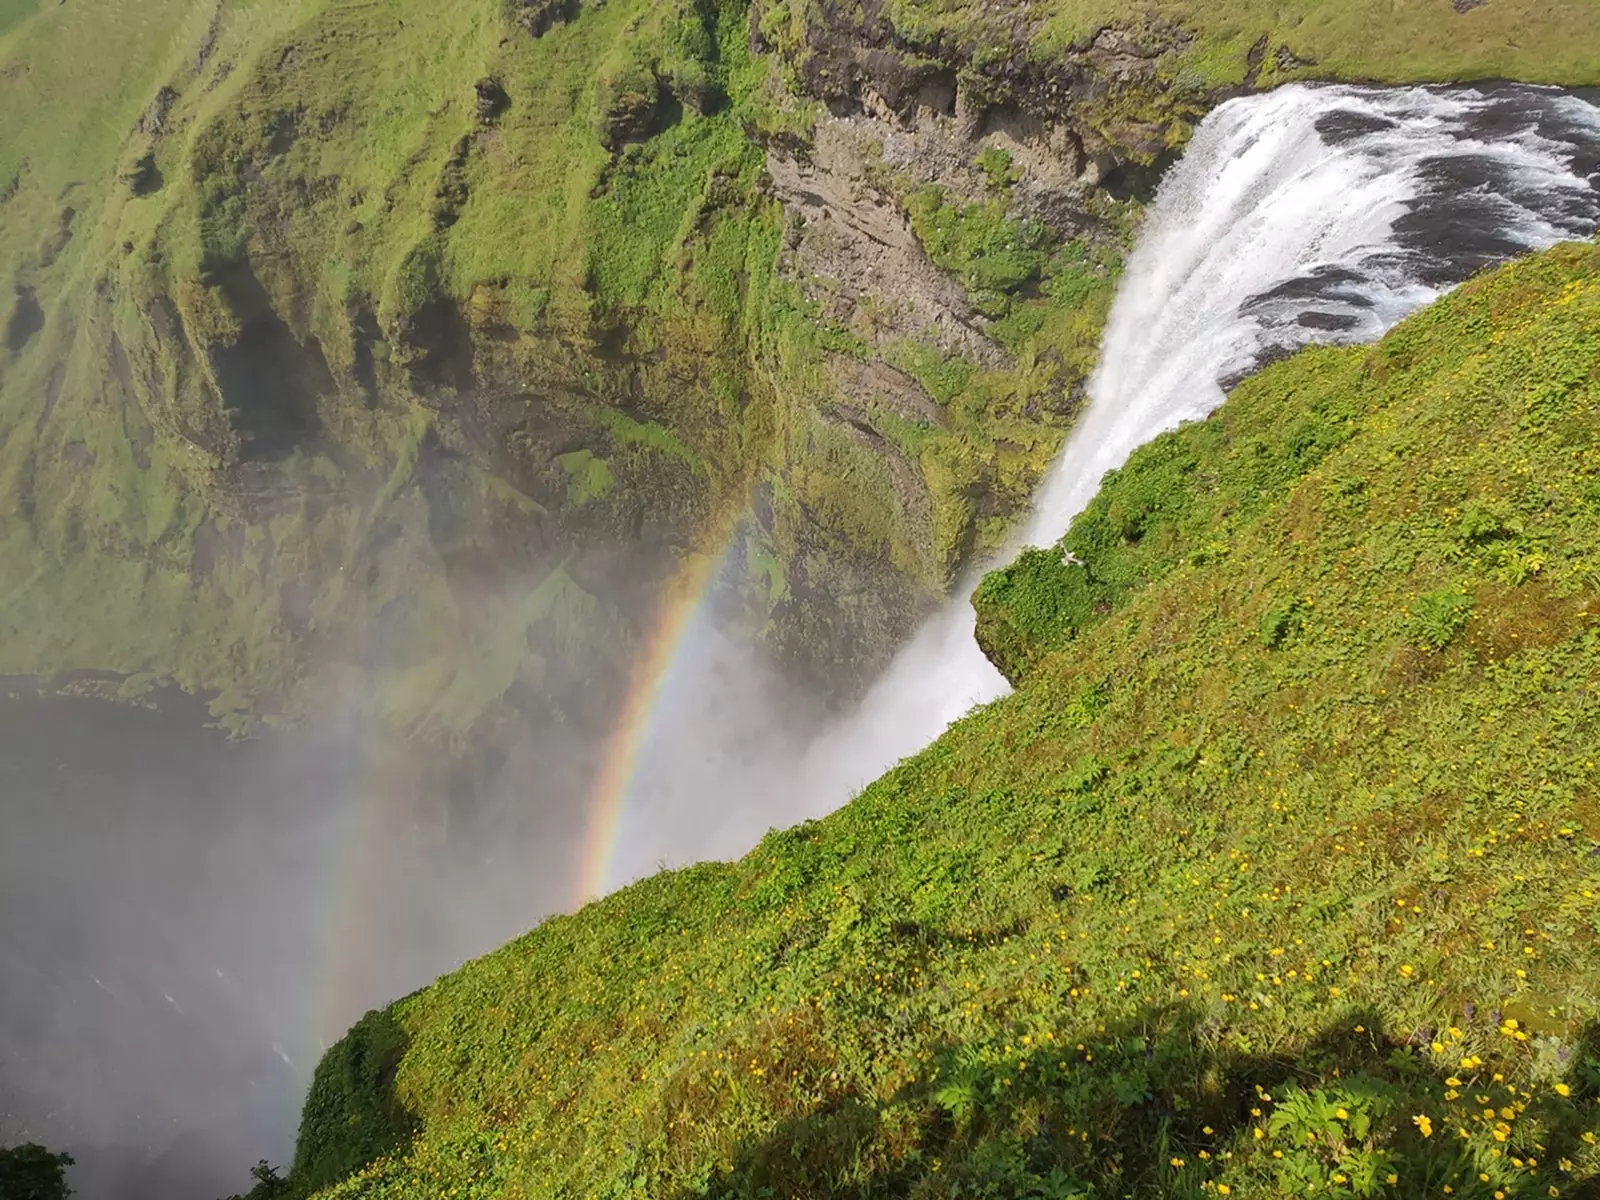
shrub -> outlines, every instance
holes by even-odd
[[[1436,651],[1448,644],[1465,626],[1475,605],[1474,599],[1469,595],[1448,589],[1420,595],[1410,611],[1410,636],[1419,646]]]
[[[1299,600],[1290,600],[1272,606],[1263,613],[1258,627],[1263,646],[1269,649],[1275,649],[1287,641],[1300,629],[1303,619],[1303,607]]]
[[[985,174],[989,186],[996,191],[1002,191],[1012,185],[1019,177],[1019,173],[1014,169],[1011,155],[1001,147],[989,146],[979,153],[974,160],[974,164]]]
[[[8,1149],[0,1149],[0,1196],[7,1200],[64,1200],[72,1193],[65,1180],[65,1169],[74,1162],[69,1155],[52,1153],[39,1144],[27,1143]]]

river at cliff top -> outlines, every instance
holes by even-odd
[[[444,834],[423,815],[393,804],[381,745],[336,725],[237,744],[206,728],[203,708],[177,700],[148,710],[18,688],[0,701],[0,1142],[31,1134],[79,1155],[74,1181],[86,1199],[208,1200],[243,1187],[250,1162],[287,1155],[303,1089],[320,1049],[358,1014],[509,938],[571,898],[584,778],[530,759],[507,768],[533,818],[511,833]],[[1295,87],[1230,102],[1208,117],[1161,188],[1118,295],[1088,407],[1044,489],[1024,540],[1047,544],[1061,535],[1105,474],[1158,432],[1213,410],[1228,383],[1263,362],[1311,341],[1368,341],[1476,269],[1566,238],[1592,234],[1600,220],[1600,113],[1589,100],[1538,88],[1377,90]],[[971,611],[960,597],[910,644],[855,714],[806,748],[787,738],[783,692],[741,676],[738,652],[713,630],[645,755],[623,822],[611,885],[667,864],[740,853],[766,828],[829,812],[866,781],[1005,686],[973,644]]]

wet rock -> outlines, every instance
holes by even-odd
[[[141,116],[137,125],[138,131],[147,137],[158,138],[165,134],[171,110],[178,97],[178,93],[170,87],[162,86],[146,110]]]
[[[1287,72],[1310,67],[1317,65],[1317,60],[1298,56],[1291,51],[1287,45],[1279,45],[1275,55],[1275,64],[1278,72]],[[1458,12],[1462,3],[1473,5],[1480,4],[1484,0],[1456,0]]]

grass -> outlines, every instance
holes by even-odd
[[[391,1095],[418,1130],[405,1149],[375,1159],[323,1195],[391,1200],[416,1196],[1037,1197],[1496,1196],[1578,1195],[1600,1175],[1599,905],[1600,583],[1600,247],[1563,247],[1480,278],[1398,328],[1378,347],[1308,351],[1245,382],[1215,417],[1164,436],[1112,476],[1068,536],[1106,590],[1074,638],[1036,656],[1013,696],[976,711],[829,818],[772,834],[745,860],[661,874],[540,928],[389,1009],[407,1041]],[[339,1128],[341,1110],[308,1112],[304,1139]]]

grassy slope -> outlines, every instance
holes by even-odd
[[[1163,437],[1113,477],[1071,537],[1092,529],[1119,582],[1112,614],[1027,673],[1017,694],[974,713],[830,818],[771,836],[744,861],[660,875],[543,927],[396,1005],[383,1027],[392,1059],[362,1072],[350,1043],[329,1055],[308,1106],[301,1147],[340,1137],[348,1089],[376,1113],[398,1098],[418,1139],[327,1193],[331,1196],[1040,1196],[1385,1195],[1546,1196],[1600,1175],[1600,773],[1600,248],[1564,247],[1477,280],[1394,331],[1379,347],[1309,351],[1246,382],[1215,417]]]

